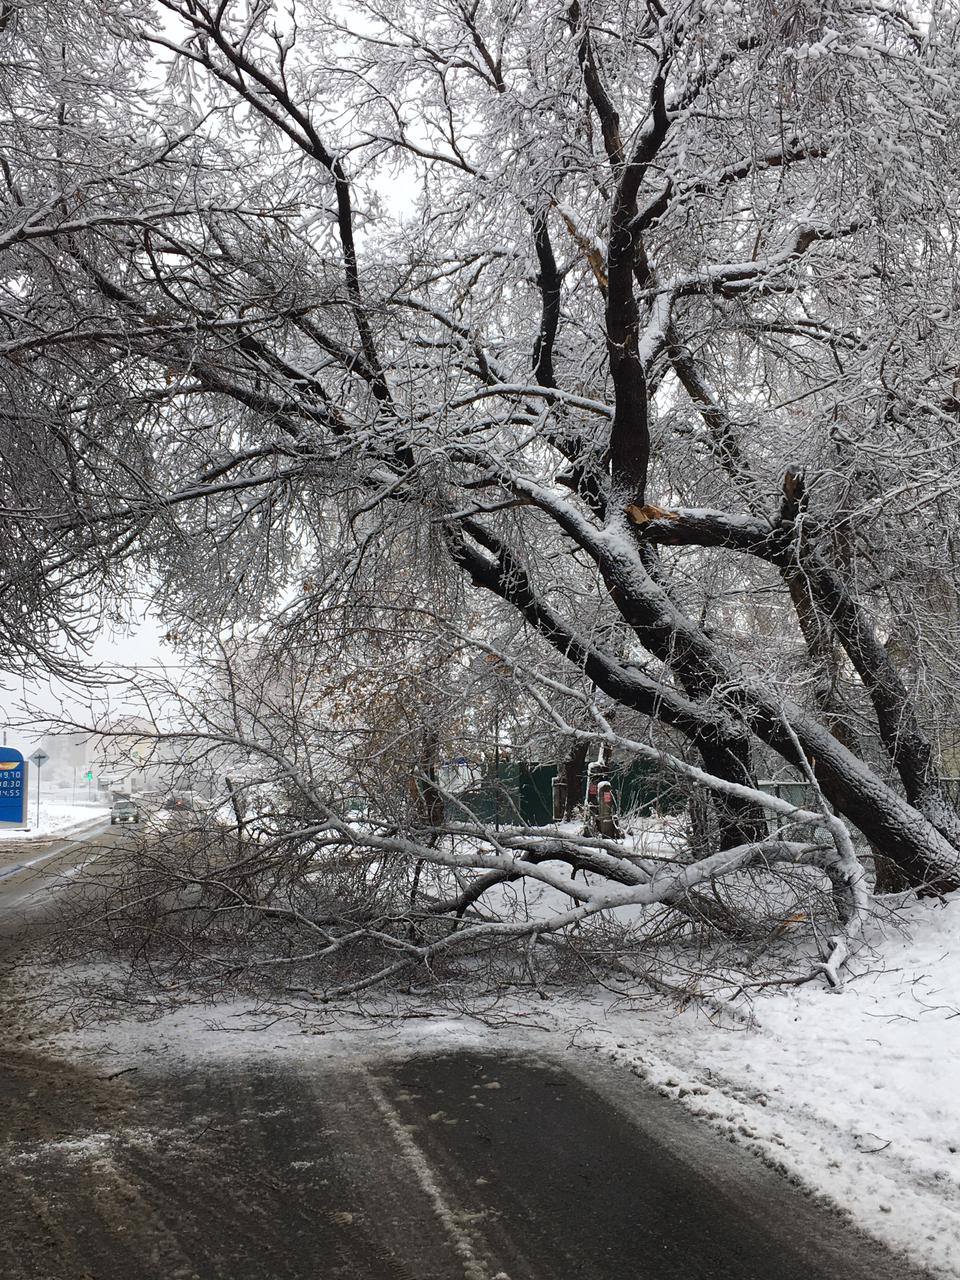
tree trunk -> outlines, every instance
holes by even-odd
[[[477,530],[483,546],[496,552],[495,558],[455,536],[448,540],[451,555],[476,584],[512,604],[552,647],[584,673],[614,701],[682,731],[698,749],[734,746],[737,752],[748,750],[751,731],[796,767],[796,747],[784,723],[789,722],[829,801],[900,868],[913,884],[927,892],[945,892],[960,885],[960,853],[929,820],[846,748],[824,727],[791,703],[782,703],[725,661],[706,635],[668,601],[620,538],[613,545],[612,563],[604,564],[605,575],[618,577],[615,603],[643,645],[676,669],[679,662],[713,694],[698,702],[588,643],[566,624],[538,594],[520,562],[486,530]]]
[[[785,474],[783,499],[776,524],[762,518],[767,505],[763,492],[741,449],[738,432],[701,373],[692,354],[672,328],[670,357],[675,373],[704,420],[718,459],[753,512],[761,516],[757,537],[747,546],[739,539],[702,539],[700,545],[727,545],[762,556],[778,566],[791,595],[801,630],[814,663],[823,659],[831,648],[832,632],[857,671],[874,706],[881,740],[901,779],[908,799],[955,848],[960,850],[960,816],[949,802],[935,766],[932,745],[921,729],[910,698],[889,656],[855,598],[838,574],[810,544],[805,516],[807,494],[802,473],[790,467]],[[857,744],[848,740],[835,705],[821,705],[832,732],[856,754]],[[904,868],[883,872],[883,883],[893,883]],[[878,852],[881,866],[897,866]]]
[[[562,766],[566,791],[564,813],[564,821],[571,821],[583,802],[586,780],[586,762],[589,744],[584,740],[576,740]]]

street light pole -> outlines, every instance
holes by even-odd
[[[495,830],[499,832],[500,826],[500,731],[499,701],[495,707],[495,747],[494,751],[495,763]]]
[[[494,754],[495,776],[495,829],[499,832],[500,826],[500,702],[502,692],[498,677],[513,675],[510,667],[494,654],[487,654],[486,659],[492,672],[495,701],[494,706],[494,719],[495,735]]]

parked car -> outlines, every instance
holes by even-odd
[[[111,805],[110,816],[111,824],[131,822],[140,823],[140,813],[137,804],[129,799],[119,799]]]

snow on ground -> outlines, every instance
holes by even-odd
[[[872,946],[854,963],[856,974],[839,994],[818,983],[760,994],[742,1021],[730,1015],[708,1018],[690,1007],[672,1019],[627,1001],[602,1001],[561,1012],[556,1022],[570,1029],[572,1043],[599,1051],[629,1067],[717,1127],[850,1213],[864,1229],[945,1278],[960,1274],[960,897],[947,906],[931,900],[908,908],[898,922],[875,926]]]
[[[64,834],[76,827],[96,819],[106,817],[110,811],[107,806],[73,803],[58,799],[45,799],[41,796],[38,819],[35,799],[30,801],[28,819],[29,825],[28,829],[0,828],[0,841],[19,841],[41,839],[49,835]]]
[[[817,981],[797,987],[767,989],[727,1006],[672,1008],[637,982],[620,994],[599,988],[577,998],[561,995],[543,1001],[525,992],[511,992],[477,1016],[451,1014],[426,1002],[370,1001],[363,1009],[302,1004],[273,1009],[242,1004],[183,1007],[149,1022],[100,1023],[59,1033],[51,1047],[84,1057],[108,1057],[113,1069],[134,1062],[158,1068],[276,1054],[292,1064],[340,1055],[371,1058],[468,1048],[547,1050],[564,1054],[597,1053],[623,1066],[851,1215],[864,1229],[946,1280],[960,1278],[960,896],[948,903],[918,902],[878,919],[845,987],[836,993]]]

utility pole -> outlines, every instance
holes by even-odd
[[[500,826],[500,725],[499,700],[495,705],[495,737],[494,752],[495,774],[495,830],[499,832]]]

